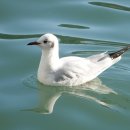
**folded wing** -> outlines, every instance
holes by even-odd
[[[112,58],[108,55],[110,54],[102,53],[100,54],[98,54],[87,58],[73,57],[75,56],[61,58],[61,67],[55,74],[55,82],[56,82],[63,85],[63,84],[67,86],[74,86],[83,84],[89,81],[94,79],[95,78],[104,71],[112,65],[119,61],[122,58],[120,57],[119,57],[115,59],[110,59]]]

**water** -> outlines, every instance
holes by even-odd
[[[89,0],[82,0],[78,1],[74,0],[43,0],[35,1],[27,0],[19,1],[13,0],[11,1],[5,0],[0,1],[0,14],[1,18],[0,23],[0,88],[0,130],[44,130],[58,129],[69,130],[73,129],[78,130],[105,130],[116,130],[114,129],[123,130],[130,130],[130,80],[130,51],[125,54],[120,62],[113,66],[98,77],[99,79],[94,80],[86,87],[82,86],[81,88],[64,88],[43,86],[35,79],[40,57],[40,49],[36,47],[29,47],[25,45],[29,42],[35,40],[44,33],[49,32],[53,33],[60,38],[60,56],[76,55],[84,57],[105,51],[116,50],[130,44],[130,36],[129,38],[130,31],[129,27],[130,23],[130,1],[126,0],[110,0],[109,2],[106,0],[95,1]]]

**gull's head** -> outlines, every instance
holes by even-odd
[[[43,35],[36,41],[32,42],[26,45],[37,45],[41,47],[43,49],[49,50],[54,48],[58,47],[58,39],[55,35],[48,33]]]

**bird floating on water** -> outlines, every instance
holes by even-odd
[[[94,55],[91,56],[86,58],[74,56],[70,56],[61,58],[59,58],[59,44],[58,39],[55,35],[48,33],[46,34],[41,36],[37,41],[29,43],[28,45],[36,45],[40,46],[42,50],[42,54],[38,70],[37,77],[40,82],[46,85],[61,86],[78,86],[86,83],[94,79],[104,71],[114,64],[118,62],[121,58],[121,55],[129,49],[130,49],[130,46],[125,47],[122,49],[118,51],[112,53],[106,52]]]

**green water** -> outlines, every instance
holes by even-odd
[[[130,44],[130,1],[128,0],[105,0],[60,0],[38,0],[40,1],[32,0],[1,0],[0,3],[0,130],[129,130],[130,128],[130,51],[125,54],[122,60],[100,75],[98,79],[92,83],[92,88],[97,86],[97,89],[91,90],[91,84],[89,89],[84,87],[78,88],[63,88],[43,86],[36,81],[36,74],[41,54],[39,47],[28,47],[26,44],[36,39],[43,34],[48,32],[56,34],[60,40],[60,56],[76,55],[84,57],[106,51],[117,50],[125,46]]]

